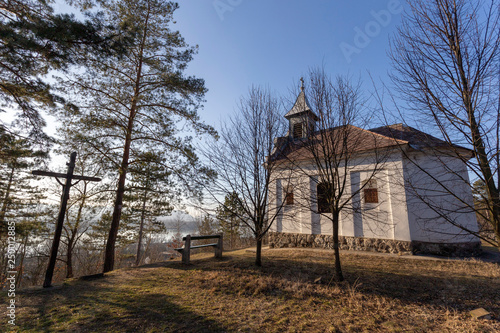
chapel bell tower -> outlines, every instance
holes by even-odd
[[[289,139],[295,140],[308,137],[308,135],[314,133],[316,126],[316,121],[319,119],[315,113],[314,113],[309,105],[307,98],[304,91],[304,81],[301,77],[301,90],[292,109],[284,116],[289,122]]]

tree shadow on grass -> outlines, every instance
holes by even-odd
[[[33,290],[19,293],[20,298],[39,298],[30,304],[31,315],[20,315],[17,322],[19,330],[48,331],[97,332],[140,332],[144,331],[161,332],[225,332],[224,328],[216,321],[207,319],[176,303],[173,297],[162,293],[146,292],[142,293],[140,288],[131,288],[127,286],[117,286],[114,280],[105,277],[96,281],[76,281],[70,286],[64,286],[50,290]]]
[[[318,280],[322,287],[337,288],[351,294],[353,291],[361,295],[385,297],[398,300],[405,304],[426,305],[449,308],[461,311],[468,311],[482,306],[500,318],[500,281],[496,278],[463,274],[455,274],[451,271],[432,271],[433,262],[425,262],[427,270],[420,270],[417,262],[406,262],[397,258],[386,258],[386,260],[396,260],[388,264],[393,265],[389,270],[383,265],[371,265],[369,256],[352,265],[348,257],[343,258],[343,272],[347,280],[339,284],[332,280],[333,272],[333,263],[325,260],[296,260],[279,256],[265,258],[263,267],[256,267],[253,263],[253,258],[239,258],[233,260],[229,257],[216,261],[212,258],[198,259],[188,266],[175,262],[169,266],[177,270],[195,270],[211,272],[212,282],[199,285],[213,289],[216,283],[218,292],[230,294],[258,294],[300,299],[311,297],[327,300],[332,295],[321,288],[316,288]],[[224,272],[230,272],[237,275],[235,279],[228,279]],[[217,279],[216,272],[221,272],[221,277]],[[366,265],[359,264],[365,260]],[[256,285],[248,287],[252,282]],[[450,261],[450,265],[457,264]]]

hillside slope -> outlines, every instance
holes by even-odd
[[[225,253],[222,260],[215,260],[210,253],[192,256],[193,264],[186,267],[177,261],[114,271],[103,278],[87,281],[74,279],[50,290],[35,289],[18,292],[16,330],[22,331],[123,332],[301,332],[338,332],[361,331],[379,332],[402,331],[450,332],[473,331],[500,331],[499,320],[478,320],[470,318],[468,311],[482,306],[500,319],[500,265],[473,261],[436,261],[363,255],[343,254],[342,259],[346,281],[338,284],[330,280],[333,256],[329,251],[288,249],[264,251],[263,256],[264,267],[260,269],[253,266],[253,254],[243,250]],[[5,331],[11,328],[2,318],[0,330]]]

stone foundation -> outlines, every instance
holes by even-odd
[[[413,254],[434,254],[449,257],[463,257],[478,256],[482,253],[481,242],[471,243],[432,243],[416,241],[412,241],[412,250]]]
[[[367,238],[344,236],[339,236],[339,245],[341,250],[356,250],[409,255],[414,254],[432,254],[450,257],[459,256],[478,256],[481,252],[481,246],[479,242],[475,243],[430,243],[414,241],[402,241],[396,240]],[[333,249],[333,235],[315,235],[307,234],[287,233],[269,232],[269,248],[303,247],[329,249]]]

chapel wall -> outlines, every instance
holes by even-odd
[[[457,158],[441,156],[434,156],[416,151],[409,156],[410,160],[405,158],[405,176],[408,213],[412,240],[421,242],[442,243],[457,243],[480,242],[477,237],[466,232],[454,224],[462,226],[476,232],[478,228],[475,212],[471,209],[473,201],[467,169],[464,163]],[[432,174],[431,178],[426,172]]]
[[[379,202],[375,204],[364,204],[362,194],[355,197],[353,201],[348,203],[341,213],[339,224],[339,233],[344,236],[389,239],[410,240],[406,207],[405,192],[402,186],[404,182],[401,158],[400,154],[392,154],[376,166],[382,169],[374,177],[379,185]],[[307,234],[314,234],[331,235],[333,231],[331,219],[327,217],[317,213],[316,196],[316,188],[318,181],[318,175],[313,165],[300,165],[300,169],[287,175],[284,171],[278,176],[276,190],[282,194],[273,197],[283,200],[283,190],[286,186],[293,185],[295,205],[291,206],[284,206],[275,226],[271,227],[271,231]],[[346,182],[345,197],[349,196],[359,188],[363,182],[369,179],[375,167],[374,157],[368,155],[352,160],[348,168],[350,172]],[[288,178],[279,178],[286,174]]]

